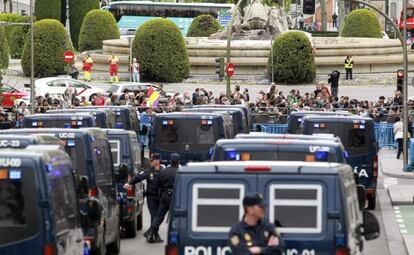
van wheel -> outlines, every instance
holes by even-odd
[[[110,244],[106,247],[107,249],[108,254],[119,254],[120,250],[120,230],[118,225],[116,236],[116,238],[114,242]]]
[[[370,210],[374,210],[376,206],[376,195],[371,196],[373,197],[368,197],[368,205],[367,209]]]
[[[137,219],[135,218],[134,220],[129,222],[125,222],[125,234],[127,238],[135,238],[137,233]]]
[[[143,226],[143,211],[141,211],[141,212],[137,217],[137,230],[142,230]]]

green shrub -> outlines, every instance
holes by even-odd
[[[8,67],[9,63],[9,49],[7,41],[7,39],[5,31],[3,27],[0,27],[0,69],[3,69]]]
[[[175,82],[180,82],[189,75],[189,58],[183,37],[178,27],[171,21],[161,18],[157,18],[149,21],[140,26],[135,35],[132,52],[133,57],[137,59],[141,66],[141,73],[144,79],[156,81]]]
[[[78,48],[79,36],[80,31],[84,18],[89,11],[95,9],[99,9],[99,0],[70,0],[70,26],[71,38],[74,44],[74,48]]]
[[[10,54],[13,59],[20,59],[22,54],[23,47],[25,42],[25,37],[26,37],[29,30],[29,27],[25,26],[14,26],[12,30],[11,35],[9,40]]]
[[[30,22],[30,17],[28,16],[24,16],[16,14],[10,13],[0,13],[0,21],[10,22],[15,23],[26,23]],[[7,39],[10,45],[13,44],[11,40],[12,33],[15,27],[20,27],[18,26],[6,26],[5,29],[7,37]]]
[[[119,39],[120,35],[115,18],[113,16],[110,12],[103,10],[90,10],[86,15],[83,21],[80,32],[79,38],[79,42],[78,47],[79,51],[102,49],[103,41],[111,39]]]
[[[374,13],[370,10],[366,9],[360,9],[352,11],[345,19],[344,25],[341,36],[344,37],[357,37],[378,38],[382,38],[382,34],[378,20]]]
[[[63,53],[67,50],[69,45],[67,36],[67,32],[64,26],[59,21],[52,19],[45,19],[34,23],[34,73],[36,77],[45,77],[63,74],[65,65],[63,58]],[[26,36],[22,56],[22,68],[26,76],[30,76],[30,36]]]
[[[273,55],[273,61],[274,81],[293,84],[313,81],[315,77],[315,66],[312,51],[311,43],[305,34],[301,32],[288,32],[280,35],[274,42],[272,47]],[[267,70],[271,76],[272,64],[272,56],[270,53]]]
[[[187,33],[188,38],[189,37],[207,37],[212,34],[218,32],[221,28],[220,23],[213,16],[209,15],[198,15],[192,22]]]
[[[37,20],[48,19],[55,19],[60,21],[61,19],[61,0],[38,0],[40,1],[35,1],[34,12],[34,16],[35,16]]]

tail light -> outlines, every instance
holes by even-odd
[[[92,197],[97,197],[98,195],[98,188],[96,187],[91,187],[89,190],[89,196]]]
[[[127,189],[127,197],[135,197],[135,187],[133,186],[129,186]]]
[[[336,255],[350,255],[350,253],[349,248],[345,248],[343,247],[341,248],[336,248]]]
[[[44,247],[44,253],[42,254],[47,255],[57,255],[57,250],[56,245],[52,244],[46,244]]]
[[[373,159],[373,177],[376,178],[378,177],[378,156],[375,156]]]
[[[168,245],[166,246],[165,255],[177,255],[179,254],[178,249],[178,247],[174,245]]]
[[[245,169],[246,172],[268,172],[272,169],[270,167],[266,166],[246,166]]]

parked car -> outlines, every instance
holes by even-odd
[[[158,93],[161,89],[159,85],[148,83],[125,82],[124,82],[123,83],[113,84],[108,87],[106,91],[106,93],[111,93],[119,95],[123,93],[125,89],[128,89],[131,93],[131,95],[133,91],[146,92],[152,86]],[[172,96],[176,93],[174,92],[170,92],[166,91],[167,96]]]
[[[17,104],[21,101],[27,102],[25,103],[28,104],[30,100],[30,93],[23,91],[17,89],[12,86],[3,83],[2,86],[3,100],[1,104],[2,108],[11,108]]]
[[[104,89],[70,78],[64,77],[50,77],[46,78],[39,79],[35,81],[35,85],[36,89],[35,90],[36,96],[43,96],[47,93],[49,93],[51,97],[55,97],[59,94],[64,94],[65,90],[70,86],[73,86],[76,90],[77,96],[84,96],[90,101],[94,95],[96,95],[99,93],[106,94]]]

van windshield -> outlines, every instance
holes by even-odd
[[[38,218],[39,211],[37,197],[36,177],[35,177],[33,169],[28,167],[26,168],[0,169],[0,245],[2,245],[30,237],[31,236],[38,232],[39,225]]]

